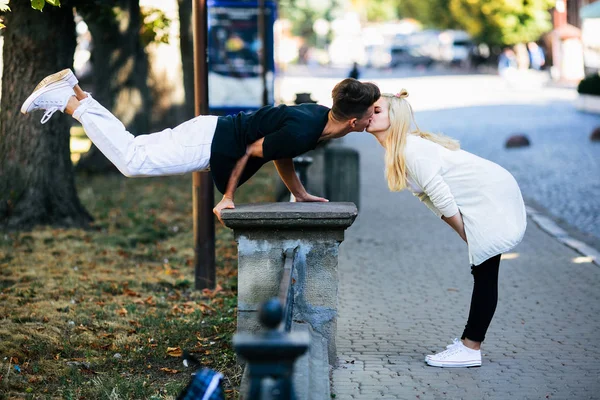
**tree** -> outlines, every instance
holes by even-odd
[[[73,56],[76,43],[72,1],[67,0],[59,7],[48,7],[41,13],[31,8],[33,4],[39,6],[39,2],[15,1],[11,3],[11,12],[5,14],[6,27],[4,31],[2,95],[0,107],[0,226],[10,229],[29,228],[38,224],[46,224],[85,227],[92,219],[77,197],[69,148],[70,118],[64,115],[56,116],[43,126],[39,124],[40,114],[22,116],[19,107],[38,81],[47,75],[72,64]]]
[[[554,6],[555,0],[404,0],[398,4],[400,16],[415,18],[427,26],[444,29],[464,29],[477,40],[492,45],[511,45],[536,40],[545,32],[551,29],[550,16],[548,10]]]
[[[185,100],[183,114],[183,118],[188,119],[195,117],[194,75],[194,65],[193,42],[192,9],[192,0],[178,0],[178,11],[180,26],[180,47],[181,51]]]
[[[404,0],[398,4],[399,11],[397,12],[403,17],[413,18],[421,22],[423,25],[443,29],[450,29],[457,28],[459,25],[454,15],[449,12],[449,4],[451,0]]]
[[[510,45],[537,40],[544,33],[549,31],[552,27],[548,10],[554,6],[555,0],[524,0],[520,1],[510,0],[449,0],[449,8],[451,13],[465,30],[476,39],[492,45]]]
[[[149,41],[162,41],[169,22],[152,17],[146,25],[142,19],[138,0],[62,0],[31,0],[31,4],[21,1],[11,4],[13,11],[6,14],[8,27],[5,33],[3,93],[0,116],[0,147],[0,226],[12,229],[27,229],[38,224],[64,225],[81,227],[93,220],[79,202],[75,188],[73,170],[70,158],[69,133],[70,119],[63,116],[54,118],[46,125],[31,124],[31,116],[25,117],[18,113],[19,106],[37,81],[48,74],[72,65],[75,46],[74,7],[85,16],[96,41],[93,53],[96,63],[96,70],[92,77],[94,95],[136,132],[148,132],[151,103],[151,95],[147,84],[148,60],[144,50]],[[89,152],[83,163],[88,169],[101,170],[113,167],[95,147],[95,151]],[[9,11],[8,0],[0,0],[0,12]],[[112,107],[117,100],[127,107]],[[46,3],[54,6],[44,8]]]
[[[93,39],[92,58],[93,73],[91,77],[91,84],[94,97],[121,120],[130,131],[140,133],[148,132],[150,124],[149,118],[152,105],[152,100],[147,81],[149,67],[148,60],[140,34],[143,25],[142,16],[138,0],[117,0],[107,4],[106,2],[98,4],[83,4],[77,9],[89,27]],[[114,166],[93,144],[89,151],[83,155],[77,165],[77,170],[93,173],[99,173],[117,170]]]

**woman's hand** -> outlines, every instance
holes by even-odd
[[[230,197],[224,196],[220,202],[213,208],[213,212],[217,217],[220,222],[224,225],[224,224],[221,218],[221,211],[224,209],[235,209],[234,201]]]
[[[298,196],[294,196],[296,200],[296,202],[329,202],[329,200],[324,198],[312,195],[306,192],[304,192],[304,194]]]
[[[454,229],[465,242],[468,243],[466,233],[464,227],[464,222],[462,216],[463,215],[459,212],[452,217],[448,217],[442,216],[442,220],[443,220]]]

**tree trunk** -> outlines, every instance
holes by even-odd
[[[178,0],[180,25],[180,45],[182,62],[185,97],[184,112],[183,116],[185,120],[192,119],[195,115],[194,77],[193,33],[192,18],[192,0]]]
[[[142,21],[138,0],[119,0],[117,13],[110,6],[99,11],[97,5],[91,8],[83,7],[79,9],[90,30],[93,39],[92,58],[93,72],[91,78],[92,87],[89,89],[97,100],[119,118],[133,135],[149,133],[152,98],[147,82],[148,74],[148,59],[141,42],[139,34]],[[93,145],[90,149],[80,160],[77,165],[77,170],[92,173],[99,173],[111,171],[117,171],[113,164]]]
[[[39,81],[45,76],[72,65],[75,43],[75,35],[73,11],[68,0],[62,2],[62,8],[46,6],[43,13],[32,9],[29,1],[14,1],[10,3],[12,11],[5,15],[7,28],[4,33],[2,96],[0,108],[0,227],[7,229],[28,229],[39,224],[80,227],[86,227],[92,219],[78,200],[70,154],[70,127],[71,117],[58,113],[45,126],[39,123],[42,113],[38,111],[26,116],[19,113],[21,105]]]

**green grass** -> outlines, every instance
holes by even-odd
[[[97,177],[78,176],[78,193],[84,205],[96,220],[89,230],[41,228],[29,232],[0,234],[0,399],[173,399],[189,381],[192,370],[184,368],[179,357],[172,356],[174,348],[193,352],[203,366],[220,371],[226,376],[224,383],[228,398],[236,398],[241,375],[231,343],[236,324],[237,284],[237,251],[231,230],[216,225],[217,290],[199,292],[194,290],[191,176],[138,179],[110,175]],[[237,203],[273,201],[274,168],[267,166],[242,188],[236,198]]]

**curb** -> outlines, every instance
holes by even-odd
[[[565,230],[560,227],[550,218],[528,205],[526,205],[527,214],[536,224],[539,228],[555,238],[560,242],[570,248],[580,253],[585,259],[581,262],[590,262],[600,266],[600,251],[579,240],[573,238]]]

